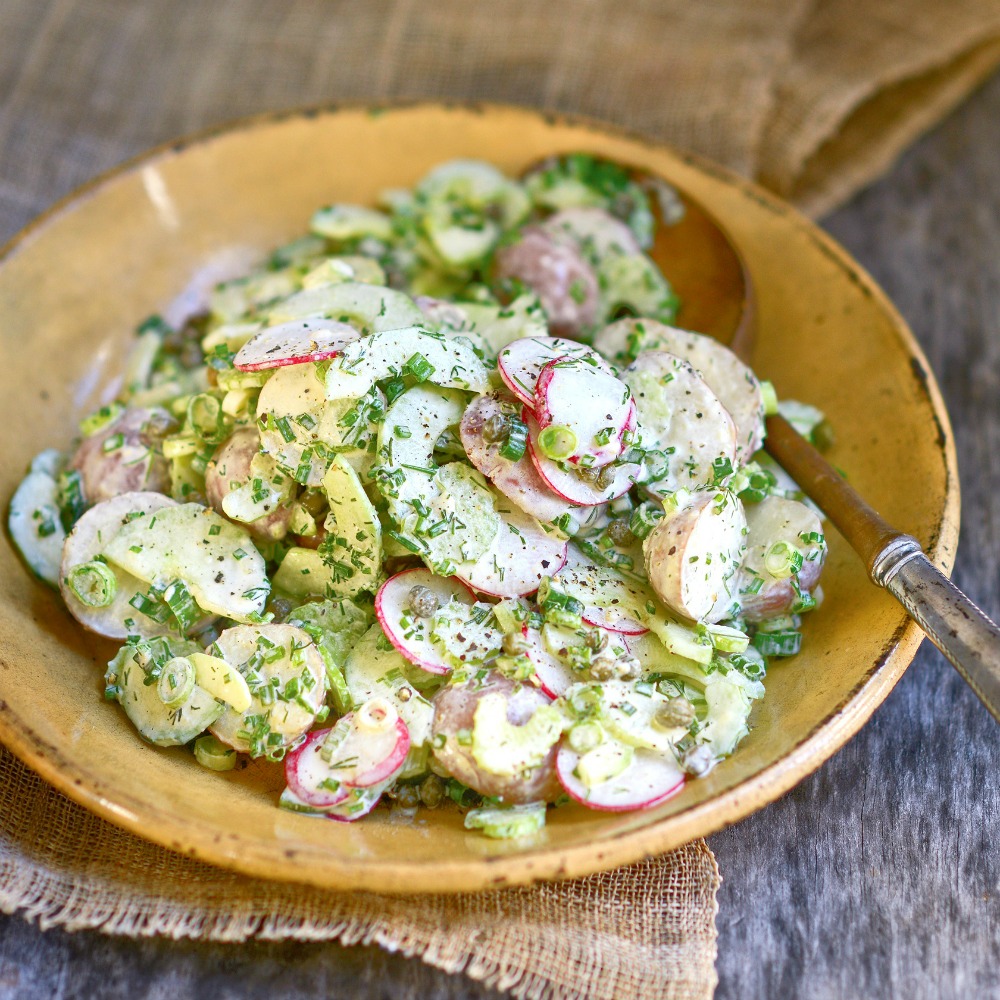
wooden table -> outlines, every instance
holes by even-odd
[[[816,773],[780,801],[711,840],[724,877],[718,918],[720,998],[865,997],[896,998],[1000,997],[1000,730],[936,650],[925,646],[897,688],[861,733]],[[888,177],[824,223],[874,275],[910,322],[942,385],[957,437],[964,502],[956,581],[994,617],[1000,616],[1000,160],[1000,77],[906,156]],[[114,939],[95,934],[44,933],[16,918],[0,918],[0,997],[36,1000],[234,997],[294,1000],[317,997],[474,998],[497,996],[461,977],[451,977],[376,949],[292,943],[230,946]],[[11,120],[24,119],[39,78],[28,19],[21,19],[22,48],[7,40],[20,59],[0,70],[0,242],[53,199],[114,160],[116,153],[80,141],[44,162],[30,162],[22,154]],[[144,135],[134,134],[123,140],[141,150]],[[180,119],[172,132],[191,126]]]

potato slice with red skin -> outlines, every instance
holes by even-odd
[[[815,541],[815,536],[823,536],[822,522],[811,508],[797,501],[771,495],[758,503],[746,505],[746,519],[749,532],[747,538],[748,547],[738,578],[737,588],[743,615],[750,622],[759,622],[790,613],[797,596],[792,577],[778,578],[769,573],[765,564],[765,557],[770,547],[777,542],[787,542],[803,556],[802,566],[796,575],[800,591],[811,591],[817,584],[826,558],[826,543]],[[749,591],[757,587],[757,580],[764,581],[755,594]]]
[[[486,771],[476,763],[470,744],[460,742],[459,735],[473,730],[476,707],[487,694],[501,693],[508,699],[507,720],[514,725],[525,725],[537,709],[550,704],[550,699],[538,689],[528,685],[517,685],[495,671],[482,680],[445,687],[434,696],[433,752],[436,759],[449,774],[481,794],[500,797],[507,805],[541,801],[552,801],[560,795],[561,789],[555,771],[556,746],[552,748],[540,766],[527,775],[501,776]]]
[[[113,421],[94,434],[84,439],[68,465],[80,473],[83,494],[88,503],[97,503],[130,492],[143,491],[169,493],[171,485],[169,464],[162,454],[162,438],[177,423],[165,409],[155,408],[127,408]]]
[[[612,254],[635,255],[642,253],[642,248],[629,226],[602,208],[591,206],[581,206],[561,210],[546,218],[539,228],[552,235],[559,242],[574,246],[592,263]]]
[[[222,516],[227,516],[223,508],[223,501],[228,494],[244,484],[249,476],[251,459],[260,451],[260,437],[255,427],[244,427],[236,431],[220,445],[205,471],[206,495],[210,505]],[[278,504],[272,512],[251,522],[235,522],[253,537],[268,540],[279,540],[286,535],[292,515],[291,506]]]
[[[670,608],[687,618],[712,622],[721,620],[735,597],[738,571],[746,549],[747,522],[740,499],[728,491],[698,493],[691,504],[674,515],[660,521],[644,542],[643,548],[650,583],[657,594]]]
[[[486,442],[483,433],[484,427],[491,418],[504,416],[501,396],[497,392],[479,396],[468,405],[460,425],[460,434],[463,446],[472,464],[492,482],[496,489],[526,513],[543,522],[550,522],[574,509],[574,505],[555,495],[547,486],[535,468],[527,452],[515,462],[500,455],[502,441]]]
[[[550,330],[554,335],[575,338],[596,321],[599,307],[599,286],[594,271],[575,244],[538,226],[528,226],[523,229],[517,241],[499,249],[495,256],[495,274],[498,279],[516,279],[536,293],[548,317]]]
[[[68,609],[75,618],[91,631],[110,638],[124,639],[128,635],[147,637],[164,634],[165,626],[147,617],[132,607],[129,602],[136,593],[145,593],[149,586],[121,568],[109,565],[118,583],[116,594],[110,605],[103,607],[89,607],[81,602],[67,584],[71,570],[100,556],[110,541],[129,520],[137,515],[153,515],[157,510],[177,506],[176,502],[157,492],[128,492],[101,502],[84,513],[76,523],[64,543],[59,580],[60,591]],[[132,625],[123,624],[131,619]]]
[[[717,397],[689,363],[668,351],[644,351],[622,374],[622,379],[630,388],[638,410],[638,424],[642,447],[665,452],[665,473],[660,480],[646,486],[650,492],[659,495],[682,488],[691,490],[714,483],[718,463],[728,462],[734,469],[737,449],[736,428],[732,418]]]
[[[762,446],[765,434],[765,409],[761,385],[755,374],[728,348],[711,337],[646,320],[646,324],[655,329],[647,330],[647,337],[655,337],[658,347],[682,358],[694,368],[730,414],[736,427],[736,457],[741,466]]]

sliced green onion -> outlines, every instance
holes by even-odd
[[[789,657],[797,654],[801,649],[802,635],[799,631],[785,630],[774,632],[759,632],[754,636],[753,644],[762,655],[777,657]]]
[[[778,579],[783,579],[791,576],[799,571],[803,564],[803,556],[796,548],[786,541],[778,541],[771,545],[764,557],[764,567],[770,575]]]
[[[383,386],[383,391],[385,395],[387,404],[391,405],[391,403],[401,395],[406,390],[406,383],[402,377],[395,377],[386,381]]]
[[[726,626],[715,624],[707,624],[703,627],[714,648],[720,652],[735,653],[742,653],[748,648],[750,641],[748,636],[740,630]]]
[[[163,440],[162,449],[164,458],[170,460],[197,454],[201,447],[201,443],[197,438],[182,434],[168,436]]]
[[[83,494],[81,474],[76,470],[67,470],[59,475],[57,482],[58,487],[57,502],[60,509],[60,517],[64,527],[68,531],[83,513],[86,508],[86,502]]]
[[[158,592],[152,589],[148,595],[140,592],[134,594],[127,603],[141,613],[160,624],[164,624],[170,616],[170,610],[162,601]]]
[[[552,424],[548,426],[541,431],[538,438],[538,444],[540,449],[545,456],[553,460],[562,460],[567,458],[573,453],[577,446],[577,437],[570,427]]]
[[[664,511],[652,503],[644,502],[633,511],[629,520],[629,529],[636,538],[641,540],[647,538],[656,525],[664,516]]]
[[[68,578],[68,586],[81,603],[92,608],[107,607],[111,605],[117,593],[117,580],[111,568],[102,561],[95,560],[75,567],[70,571]]]
[[[526,424],[514,415],[507,419],[507,432],[506,439],[500,450],[500,456],[513,461],[517,461],[524,455],[527,445],[527,439],[528,433]]]
[[[765,415],[770,416],[778,413],[778,397],[773,385],[770,381],[765,380],[760,382],[764,405]]]
[[[205,735],[196,740],[194,746],[194,754],[199,764],[213,771],[223,771],[232,770],[237,762],[237,754],[235,750],[222,743],[215,736]]]
[[[106,406],[102,407],[82,420],[79,425],[80,432],[86,437],[92,436],[111,424],[123,413],[125,408],[121,402],[114,402]]]
[[[224,436],[224,416],[220,400],[211,394],[201,393],[191,397],[187,407],[187,420],[194,433],[207,442],[217,442]]]
[[[179,655],[169,660],[162,666],[157,683],[157,693],[162,703],[169,708],[176,708],[185,703],[194,690],[196,678],[195,667],[189,659]]]
[[[410,374],[419,382],[425,381],[435,372],[435,366],[428,361],[421,353],[416,353],[408,359],[404,366],[404,370]]]
[[[163,592],[163,600],[167,605],[181,632],[185,633],[202,617],[202,613],[184,583],[180,580],[175,580],[167,586]]]

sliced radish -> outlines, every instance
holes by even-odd
[[[555,495],[546,485],[526,453],[517,462],[501,456],[501,442],[486,442],[483,433],[486,422],[495,416],[504,417],[500,396],[492,393],[478,396],[466,409],[460,425],[461,441],[469,459],[476,468],[491,480],[496,489],[527,513],[543,522],[550,522],[574,510],[574,505]]]
[[[537,444],[540,427],[528,408],[522,410],[522,419],[527,424],[529,432],[528,446],[532,462],[548,488],[567,501],[582,506],[595,506],[624,495],[634,484],[642,468],[636,463],[624,463],[613,466],[613,478],[609,486],[602,490],[582,479],[576,471],[565,469],[559,464],[542,454]]]
[[[455,575],[480,593],[503,598],[525,596],[537,590],[543,576],[552,576],[561,570],[566,561],[568,542],[556,534],[547,532],[536,519],[518,509],[514,508],[509,510],[498,509],[501,519],[500,529],[489,549],[475,562],[461,565]]]
[[[433,617],[420,617],[410,608],[410,594],[416,586],[426,587],[436,598],[441,606],[454,600],[470,606],[475,603],[475,596],[459,578],[438,576],[423,568],[415,568],[398,573],[391,577],[380,587],[375,600],[375,611],[383,631],[395,648],[408,660],[429,673],[442,675],[450,672],[452,668],[432,641],[430,635]]]
[[[329,778],[354,788],[367,788],[388,780],[396,774],[403,765],[410,747],[410,737],[406,724],[387,699],[377,697],[366,702],[353,712],[344,716],[337,722],[324,742],[322,760],[326,765]]]
[[[245,371],[255,371],[324,360],[334,357],[348,344],[360,338],[360,332],[347,324],[318,317],[312,317],[265,328],[253,336],[237,353],[233,362],[235,368]]]
[[[392,784],[391,780],[370,787],[360,788],[351,788],[348,796],[344,801],[323,812],[327,818],[341,822],[351,822],[362,818],[370,813],[379,802],[383,793]]]
[[[303,743],[285,757],[285,778],[289,789],[294,797],[311,808],[323,810],[336,805],[346,799],[350,792],[349,786],[341,783],[339,777],[332,775],[328,764],[319,754],[331,729],[323,729],[310,732]]]
[[[637,412],[628,387],[616,377],[590,363],[585,358],[562,358],[544,365],[537,381],[535,392],[535,413],[540,429],[554,425],[569,427],[576,436],[576,447],[566,460],[575,465],[589,455],[595,467],[602,467],[617,459],[622,453],[626,431],[635,429]]]
[[[559,779],[567,793],[578,802],[592,809],[604,811],[619,812],[655,807],[680,791],[685,783],[684,772],[674,759],[650,751],[636,750],[631,764],[615,777],[592,787],[585,784],[575,773],[581,755],[564,745],[557,754],[556,766]]]
[[[535,669],[535,675],[543,692],[553,699],[561,697],[572,685],[580,683],[583,677],[550,651],[541,631],[530,628],[526,623],[522,628],[522,635],[531,643],[527,653]],[[622,635],[602,629],[607,634],[610,648],[619,650],[625,654],[631,651]],[[580,644],[584,641],[577,637],[576,644]]]
[[[627,636],[636,636],[646,634],[649,629],[623,611],[615,607],[608,607],[586,606],[581,615],[582,619],[587,623],[605,630]]]
[[[556,337],[522,338],[510,344],[499,353],[498,360],[498,371],[503,381],[517,398],[530,407],[535,407],[535,388],[542,370],[548,363],[564,358],[584,358],[590,360],[596,368],[613,375],[613,369],[597,354],[585,345],[577,342]]]

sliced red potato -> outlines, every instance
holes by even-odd
[[[631,389],[638,411],[639,431],[643,448],[663,452],[661,475],[646,488],[659,496],[681,488],[692,489],[713,483],[727,463],[734,470],[737,450],[736,429],[732,418],[717,397],[689,363],[667,351],[644,351],[622,374],[622,379]]]
[[[89,503],[97,503],[129,492],[142,491],[170,493],[170,464],[162,455],[162,441],[167,432],[177,424],[164,408],[127,408],[114,420],[83,440],[69,463],[69,467],[80,472],[83,495]]]
[[[538,297],[548,318],[550,331],[560,336],[577,337],[595,323],[598,314],[600,293],[597,278],[592,267],[573,243],[538,226],[528,226],[522,229],[516,242],[498,249],[494,257],[495,275],[500,280],[513,279],[533,290]]]
[[[728,348],[711,337],[660,324],[655,335],[660,348],[682,358],[691,364],[731,416],[736,426],[736,457],[741,466],[762,446],[765,434],[764,417],[764,401],[760,383],[754,373]]]
[[[551,362],[566,358],[588,359],[597,369],[613,375],[614,371],[606,361],[584,344],[558,337],[533,337],[518,339],[506,347],[498,354],[498,371],[503,381],[515,396],[532,409],[536,406],[535,393],[538,380],[543,368]]]
[[[550,704],[550,700],[543,692],[529,685],[516,684],[498,673],[492,671],[487,677],[462,684],[445,686],[433,699],[435,710],[432,745],[435,758],[448,773],[481,794],[500,797],[507,805],[552,800],[560,794],[554,768],[556,751],[554,746],[539,766],[526,773],[509,776],[496,774],[481,767],[476,761],[471,742],[467,737],[474,730],[476,709],[481,701],[490,694],[502,694],[507,700],[506,720],[514,726],[523,726],[539,708]]]
[[[255,426],[248,426],[237,430],[221,444],[206,469],[205,476],[206,497],[213,508],[224,516],[228,516],[223,506],[225,498],[231,493],[245,485],[250,478],[251,462],[260,451],[261,439]],[[249,522],[238,522],[251,536],[268,540],[277,540],[285,537],[293,514],[291,504],[274,503],[272,511]]]
[[[549,489],[565,500],[579,506],[592,507],[615,499],[625,494],[635,483],[642,471],[637,463],[623,463],[606,467],[601,474],[605,474],[610,469],[610,483],[603,489],[584,480],[574,468],[566,468],[542,454],[537,443],[540,429],[536,420],[526,407],[522,412],[522,419],[528,427],[529,433],[528,449],[534,466]]]
[[[235,368],[245,371],[254,371],[319,361],[334,357],[349,343],[360,338],[361,334],[357,329],[345,323],[320,317],[311,317],[283,323],[263,329],[253,336],[237,353],[233,362]]]
[[[631,760],[617,775],[599,783],[588,786],[579,776],[581,755],[563,745],[558,752],[556,766],[559,779],[564,789],[574,800],[591,809],[615,812],[629,811],[656,806],[681,790],[685,782],[684,772],[673,757],[645,750],[621,747],[622,761]],[[617,750],[613,744],[604,744],[588,753],[609,753],[602,748],[609,746]]]
[[[622,453],[626,431],[636,428],[636,409],[629,388],[616,377],[594,364],[591,358],[565,357],[548,363],[539,374],[535,391],[535,413],[540,428],[559,426],[569,428],[576,437],[576,446],[566,460],[575,465],[589,457],[593,467],[602,467],[616,460]]]
[[[650,584],[666,605],[687,618],[714,622],[728,616],[726,601],[735,598],[739,568],[746,550],[747,521],[739,498],[727,491],[697,493],[691,504],[677,513],[660,521],[644,542],[643,548]]]
[[[325,705],[326,675],[324,660],[312,638],[301,628],[284,624],[266,624],[257,626],[239,625],[223,631],[214,644],[220,657],[243,674],[253,696],[251,706],[242,714],[229,707],[210,730],[218,739],[237,750],[259,755],[294,743],[311,728],[317,715]],[[270,692],[265,699],[260,696],[266,691]]]
[[[109,605],[101,607],[88,606],[81,601],[69,586],[70,575],[74,569],[89,563],[102,554],[108,544],[131,519],[140,516],[149,516],[162,509],[176,506],[175,501],[157,492],[128,492],[99,503],[84,513],[76,523],[65,541],[59,575],[60,591],[70,613],[88,629],[103,636],[120,639],[136,634],[146,637],[163,634],[164,626],[142,614],[128,603],[137,594],[144,594],[149,586],[122,568],[109,565],[116,582],[116,590]]]
[[[483,555],[473,563],[460,564],[456,572],[457,576],[475,590],[488,595],[505,598],[523,596],[533,593],[537,590],[542,578],[557,573],[565,563],[568,542],[553,531],[546,531],[536,519],[517,509],[500,509],[507,506],[501,503],[496,507],[502,523],[493,542]]]
[[[408,660],[429,673],[442,675],[451,672],[452,666],[430,638],[434,614],[438,608],[454,601],[471,607],[475,602],[475,596],[466,584],[457,578],[439,576],[422,567],[402,571],[389,578],[378,590],[375,600],[376,615],[385,635],[397,650]],[[428,616],[417,613],[413,605],[413,590],[418,587],[428,591],[430,596],[418,594],[417,605],[422,601],[431,612]]]
[[[758,622],[790,613],[798,596],[793,580],[797,581],[799,591],[811,591],[818,582],[826,556],[826,547],[821,520],[807,505],[794,500],[770,496],[758,503],[746,505],[746,520],[749,531],[747,538],[747,552],[738,576],[738,598],[744,617],[750,622]],[[795,575],[775,575],[768,570],[767,554],[776,543],[786,543],[802,556],[802,565]]]
[[[602,208],[587,206],[562,209],[545,219],[540,228],[553,236],[561,243],[568,243],[578,248],[586,259],[593,264],[610,255],[639,255],[642,249],[631,228]]]
[[[673,328],[659,321],[644,317],[627,317],[609,324],[596,333],[592,346],[605,357],[620,365],[628,365],[641,353],[648,350],[668,349],[666,337]]]

